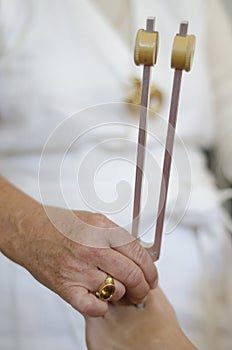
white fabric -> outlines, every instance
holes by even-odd
[[[83,0],[20,0],[2,1],[1,5],[0,114],[0,125],[1,173],[33,197],[40,199],[37,177],[40,155],[43,145],[52,132],[40,165],[40,189],[43,201],[50,204],[104,212],[121,225],[130,226],[132,196],[137,134],[137,121],[124,104],[110,102],[123,102],[128,93],[128,82],[132,74],[140,75],[141,71],[132,65],[132,49],[122,37],[123,27],[117,32],[103,12],[98,10],[91,1]],[[175,307],[182,326],[197,345],[202,349],[230,349],[232,344],[230,328],[231,306],[231,273],[228,268],[231,263],[231,246],[220,222],[216,190],[213,177],[208,173],[200,147],[212,146],[215,134],[211,92],[205,55],[206,44],[208,40],[205,15],[214,16],[210,1],[185,2],[181,0],[164,2],[147,0],[143,2],[130,0],[129,4],[130,12],[128,16],[130,31],[134,34],[139,27],[144,27],[146,15],[156,14],[157,20],[156,28],[161,32],[161,42],[158,63],[152,78],[164,93],[165,100],[161,118],[150,118],[146,172],[147,179],[144,190],[144,214],[140,232],[148,230],[148,235],[142,239],[150,240],[157,201],[166,125],[173,73],[169,67],[172,40],[180,19],[190,19],[190,31],[197,35],[197,48],[192,75],[184,74],[174,161],[165,232],[172,232],[165,237],[159,266],[162,286]],[[33,348],[60,349],[85,349],[83,322],[82,318],[57,297],[32,280],[25,271],[1,257],[0,279],[7,282],[0,285],[0,321],[0,348],[12,350],[25,350]],[[59,123],[71,114],[75,115],[63,123],[52,133]],[[60,189],[60,179],[62,185],[64,200]],[[175,227],[182,218],[182,226]]]
[[[231,60],[232,50],[232,29],[227,17],[220,5],[217,1],[212,1],[212,12],[216,14],[216,16],[208,16],[207,18],[209,31],[207,36],[215,38],[207,42],[207,60],[209,63],[209,68],[211,72],[210,76],[214,94],[215,118],[215,124],[217,132],[215,135],[215,149],[217,153],[217,161],[221,169],[221,173],[227,180],[232,181],[232,165],[230,160],[232,149],[232,140],[231,136],[232,130],[232,106],[231,102],[232,88],[232,64]],[[220,25],[218,26],[215,25],[215,18]]]

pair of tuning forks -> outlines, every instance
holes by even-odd
[[[154,243],[147,249],[154,262],[159,259],[162,237],[169,182],[175,134],[182,75],[183,70],[188,72],[191,70],[195,47],[195,35],[187,35],[188,27],[188,22],[181,22],[179,32],[175,37],[172,50],[171,67],[175,70],[172,91],[169,119],[167,132],[160,193],[159,198],[158,213],[156,221],[156,225]],[[155,18],[149,17],[146,23],[146,30],[140,29],[137,34],[134,53],[135,64],[144,66],[143,70],[142,91],[140,109],[140,115],[138,141],[135,185],[132,230],[132,235],[138,239],[138,232],[140,216],[141,197],[144,162],[145,157],[147,113],[149,108],[149,94],[151,69],[156,63],[158,53],[159,39],[159,33],[154,30]]]

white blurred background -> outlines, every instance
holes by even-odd
[[[230,16],[231,22],[231,26],[232,24],[232,1],[230,0],[222,0],[222,1],[225,5],[228,11],[228,15]]]

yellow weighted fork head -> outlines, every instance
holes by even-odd
[[[175,69],[184,70],[187,72],[191,71],[194,54],[195,48],[195,36],[193,35],[179,36],[181,35],[177,34],[174,39],[172,53],[171,63],[171,67]]]
[[[149,32],[143,29],[139,29],[137,33],[134,52],[134,60],[136,65],[154,66],[156,64],[158,51],[159,41],[159,33],[155,31]]]

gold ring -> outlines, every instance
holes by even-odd
[[[109,275],[108,274],[105,280],[100,286],[96,292],[95,294],[100,300],[105,301],[110,301],[112,298],[115,292],[115,286],[113,277]]]

